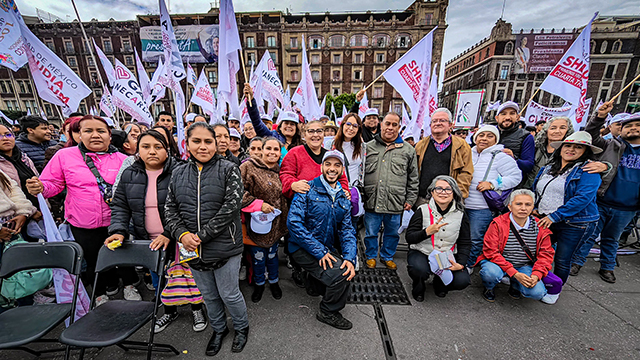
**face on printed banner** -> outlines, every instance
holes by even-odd
[[[456,109],[454,114],[455,128],[465,127],[470,128],[475,127],[478,122],[479,114],[485,90],[470,90],[466,91],[457,91],[457,98]]]

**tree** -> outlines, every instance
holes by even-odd
[[[331,117],[331,105],[333,102],[336,112],[336,114],[339,118],[347,114],[342,114],[342,110],[343,104],[347,109],[347,111],[352,107],[355,102],[355,94],[344,93],[334,98],[330,93],[327,97],[325,109],[325,114]]]

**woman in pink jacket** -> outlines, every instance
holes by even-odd
[[[108,236],[111,214],[109,205],[112,195],[112,186],[126,155],[118,152],[111,144],[111,131],[105,120],[96,116],[87,115],[80,120],[80,133],[81,141],[78,146],[61,149],[53,157],[43,171],[39,179],[35,177],[26,181],[30,193],[34,195],[41,193],[46,199],[58,194],[66,188],[67,192],[65,203],[65,218],[70,224],[75,240],[82,246],[87,264],[87,269],[83,276],[84,284],[92,284],[98,252]],[[119,272],[113,269],[99,277],[95,292],[99,295],[96,299],[96,306],[107,301],[107,287],[117,281]]]

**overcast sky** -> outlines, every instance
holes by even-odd
[[[512,24],[514,30],[536,28],[557,29],[579,27],[588,22],[595,12],[599,11],[601,15],[640,15],[640,0],[539,0],[535,2],[528,0],[507,0],[503,18]],[[490,34],[490,30],[501,15],[503,0],[450,0],[447,17],[448,27],[445,37],[443,60],[447,61]],[[313,0],[234,0],[236,11],[283,10],[287,7],[294,13],[333,11],[331,12],[403,9],[412,4],[413,0],[372,0],[360,1],[326,0],[321,1]],[[81,17],[85,21],[95,18],[102,20],[113,18],[117,20],[130,20],[135,18],[135,14],[158,13],[158,0],[76,0]],[[75,16],[70,0],[15,0],[24,15],[36,15],[36,7],[65,19],[73,20]],[[210,8],[210,2],[197,0],[172,0],[170,4],[172,14],[207,12]]]

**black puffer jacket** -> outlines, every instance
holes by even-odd
[[[169,230],[175,239],[179,239],[182,234],[188,232],[197,234],[202,241],[199,251],[201,259],[209,265],[242,253],[243,245],[240,212],[242,199],[244,190],[239,166],[216,155],[199,170],[196,161],[191,157],[185,164],[179,165],[174,169],[165,208],[165,229]]]
[[[133,219],[134,231],[134,237],[137,239],[150,239],[145,227],[145,202],[148,180],[144,164],[141,160],[136,160],[133,164],[123,171],[121,178],[111,203],[111,222],[109,228],[109,235],[118,234],[128,237],[130,219]],[[172,172],[178,163],[173,158],[169,157],[166,162],[162,173],[158,176],[157,183],[157,193],[158,209],[163,225],[165,222],[164,216],[165,208],[165,204]],[[168,238],[172,238],[170,233],[166,228],[162,235]]]

